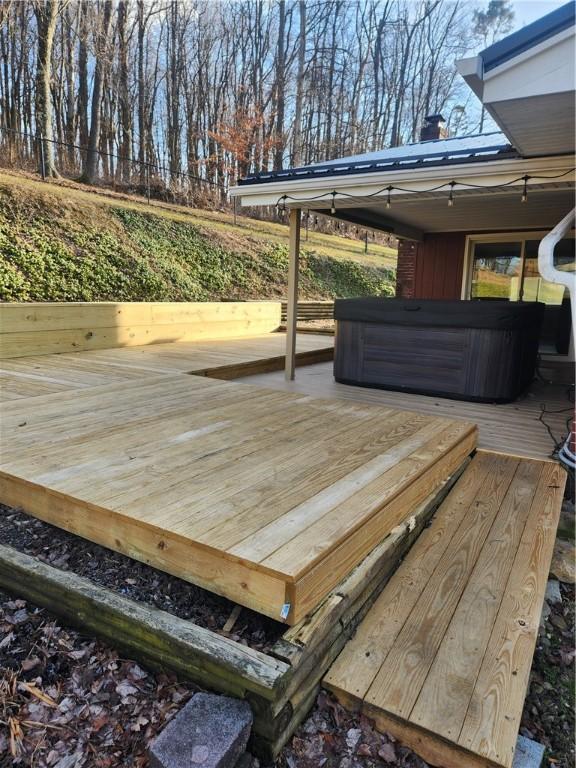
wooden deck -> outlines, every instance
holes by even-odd
[[[565,472],[555,463],[520,459],[479,451],[438,511],[432,523],[419,538],[325,678],[325,684],[349,707],[360,708],[381,728],[406,743],[431,764],[450,768],[511,767],[538,629],[565,482]]]
[[[554,441],[546,427],[547,423],[557,440],[567,433],[567,422],[575,408],[568,398],[566,385],[551,385],[535,381],[529,392],[521,398],[511,404],[488,404],[467,402],[427,396],[345,385],[334,381],[331,362],[308,366],[298,371],[295,381],[287,383],[281,375],[272,373],[244,379],[248,383],[321,397],[337,398],[349,402],[362,402],[398,409],[411,410],[452,419],[461,419],[477,423],[479,430],[478,443],[480,447],[505,453],[541,459],[549,458],[554,448]]]
[[[285,333],[268,333],[252,337],[205,341],[162,343],[120,348],[14,358],[0,361],[0,400],[5,401],[38,396],[124,381],[130,381],[153,375],[185,373],[223,378],[235,378],[240,375],[278,370],[284,367]],[[297,343],[297,364],[303,364],[331,359],[333,352],[333,337],[309,334],[300,336]]]
[[[476,445],[476,426],[435,416],[314,398],[229,382],[179,374],[151,376],[149,369],[146,377],[7,402],[1,408],[0,502],[23,508],[42,519],[200,585],[275,618],[294,623],[302,618],[405,517],[455,470]]]

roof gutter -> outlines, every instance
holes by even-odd
[[[573,157],[568,155],[523,159],[502,159],[473,164],[444,167],[415,168],[340,176],[316,179],[296,179],[232,187],[229,194],[233,197],[242,197],[242,205],[275,205],[284,193],[297,199],[286,200],[286,207],[300,207],[310,203],[310,198],[333,191],[351,193],[356,197],[364,194],[369,195],[390,185],[399,185],[411,191],[424,191],[432,185],[453,180],[465,187],[467,183],[496,185],[508,182],[511,175],[519,177],[525,174],[533,176],[552,174],[573,168]],[[327,196],[324,201],[315,201],[313,207],[330,207],[330,200]],[[572,176],[567,176],[566,181],[572,181]]]

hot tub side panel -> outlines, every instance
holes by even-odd
[[[535,357],[534,344],[524,340],[522,331],[473,328],[406,327],[358,321],[337,321],[334,373],[337,382],[485,402],[505,402],[515,399],[531,381]]]

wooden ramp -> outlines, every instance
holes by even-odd
[[[144,378],[3,403],[0,412],[0,502],[23,509],[42,519],[228,597],[237,602],[291,624],[300,620],[401,521],[460,465],[476,445],[476,427],[469,423],[354,403],[318,399],[235,383],[179,374]]]
[[[557,463],[515,458],[479,451],[434,517],[432,525],[423,532],[325,678],[325,684],[346,705],[363,710],[381,730],[391,733],[434,765],[449,768],[511,767],[529,676],[565,482],[565,472]]]

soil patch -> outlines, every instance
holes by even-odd
[[[146,746],[184,704],[196,689],[192,686],[178,683],[172,675],[150,673],[134,662],[123,659],[112,649],[75,631],[64,628],[46,612],[18,599],[11,599],[0,593],[0,768],[24,767],[45,768],[114,768],[121,766],[143,768],[147,765]]]
[[[268,652],[285,631],[285,625],[243,607],[230,632],[224,632],[224,627],[235,606],[233,602],[187,582],[100,546],[11,508],[0,504],[0,542],[62,570],[71,571],[132,600],[151,605],[223,635],[257,650]]]

